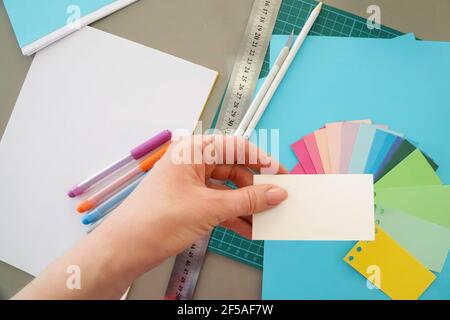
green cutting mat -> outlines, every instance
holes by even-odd
[[[319,16],[310,32],[311,35],[330,36],[357,37],[384,38],[392,38],[402,34],[401,32],[382,26],[381,29],[368,29],[366,25],[366,20],[362,18],[341,10],[325,5],[324,5]],[[231,231],[221,227],[216,227],[213,232],[209,244],[209,250],[223,255],[243,263],[262,269],[263,261],[263,241],[250,241],[243,238]],[[289,35],[294,28],[296,34],[298,34],[313,8],[318,4],[313,0],[283,0],[274,29],[274,34]],[[269,56],[267,53],[262,69],[260,77],[266,76],[269,70]]]

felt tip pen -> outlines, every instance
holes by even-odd
[[[88,234],[89,234],[97,228],[107,217],[105,216],[106,217],[102,218],[96,222],[90,225],[89,226],[89,227],[86,232]]]
[[[131,184],[115,195],[93,210],[87,213],[82,219],[82,223],[86,225],[94,223],[101,219],[116,208],[119,205],[130,195],[143,179],[146,176],[144,175],[139,178]]]
[[[88,178],[82,182],[73,187],[68,193],[68,197],[75,197],[82,194],[89,189],[89,188],[126,165],[132,161],[137,160],[141,158],[152,151],[158,148],[171,139],[172,135],[171,131],[167,130],[164,130],[135,148],[127,155],[113,163],[99,172]]]
[[[152,168],[159,159],[164,155],[168,148],[170,144],[164,146],[150,155],[145,159],[135,168],[130,171],[96,193],[84,201],[76,208],[79,213],[83,213],[93,209],[99,205],[104,201],[109,198],[120,190],[129,183]]]

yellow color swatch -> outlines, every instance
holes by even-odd
[[[417,300],[433,281],[436,277],[412,255],[404,249],[392,238],[385,232],[377,226],[376,230],[375,241],[359,241],[350,251],[343,260],[349,264],[370,281],[372,284],[380,289],[391,298],[395,300]]]

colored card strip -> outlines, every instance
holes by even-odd
[[[325,127],[314,132],[315,137],[320,156],[322,164],[323,169],[325,174],[330,173],[331,173],[331,168],[329,156],[328,145],[326,130]]]
[[[317,174],[323,174],[324,172],[319,150],[316,141],[314,133],[310,133],[304,137],[304,141],[308,152],[314,167]]]
[[[374,181],[377,181],[379,176],[383,171],[383,170],[391,160],[393,157],[397,152],[403,143],[405,139],[398,137],[396,137],[390,148],[389,148],[388,143],[389,145],[389,141],[384,142],[387,145],[382,148],[385,149],[389,149],[386,154],[380,154],[375,162],[379,163],[378,167],[374,169],[375,173],[374,174]]]
[[[404,249],[390,236],[379,227],[376,227],[376,241],[359,241],[350,251],[346,256],[344,260],[366,278],[375,286],[388,295],[391,299],[398,300],[417,300],[435,279],[435,275],[424,266],[412,255]]]
[[[292,148],[294,152],[302,166],[306,174],[316,174],[316,171],[312,161],[309,155],[304,139],[302,138],[296,142],[291,145]]]
[[[379,180],[375,184],[375,189],[377,190],[385,188],[426,185],[441,185],[442,182],[423,154],[417,149],[416,149]]]
[[[414,144],[407,140],[403,140],[397,151],[393,155],[387,162],[386,164],[382,165],[382,167],[376,175],[376,181],[382,178],[385,174],[389,172],[398,164],[402,161],[409,155],[416,150],[418,149]],[[437,170],[438,166],[432,159],[425,155],[424,155],[427,160],[435,171]]]
[[[331,173],[339,173],[340,166],[339,161],[340,163],[341,143],[341,138],[342,128],[343,122],[336,122],[334,123],[327,123],[325,128],[326,128],[327,137],[328,141],[329,154],[330,158]]]
[[[395,209],[413,215],[417,217],[450,229],[450,186],[435,185],[437,186],[406,187],[404,188],[383,188],[376,191],[376,203],[383,207]]]
[[[396,241],[421,262],[424,266],[433,271],[437,272],[441,272],[445,263],[450,245],[450,229],[441,226],[416,217],[409,214],[391,209],[384,208],[377,206],[375,214],[375,222],[393,237]]]
[[[358,123],[347,122],[343,124],[342,131],[342,137],[341,146],[342,150],[341,153],[340,166],[339,173],[348,173],[348,170],[354,146],[359,129],[360,124]]]
[[[365,167],[364,172],[370,174],[374,174],[381,163],[381,161],[377,161],[380,157],[384,158],[383,154],[386,155],[397,137],[402,137],[402,135],[390,131],[382,130],[376,130],[375,136],[369,154],[367,162]]]
[[[344,125],[348,123],[365,124],[369,125],[373,122],[369,119],[362,120],[358,120],[339,122],[327,123],[325,126],[328,142],[331,169],[331,173],[344,173],[340,172],[341,166],[340,162],[342,157],[342,153],[344,150],[342,145],[343,139],[342,140],[343,129]]]
[[[290,174],[305,174],[305,172],[301,164],[299,162],[290,172]]]
[[[361,124],[358,133],[354,146],[351,160],[349,166],[348,173],[352,173],[354,174],[359,173],[363,173],[365,168],[374,137],[377,129],[387,129],[387,126],[377,125],[373,125]]]

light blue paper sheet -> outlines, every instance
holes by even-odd
[[[32,43],[37,40],[65,26],[67,21],[71,14],[71,10],[68,11],[69,6],[75,5],[79,7],[81,16],[85,16],[99,9],[116,1],[117,0],[25,0],[5,0],[3,1],[18,41],[21,48]]]
[[[397,40],[308,37],[260,121],[257,129],[280,129],[279,159],[290,170],[298,162],[290,148],[290,144],[328,122],[369,118],[378,123],[384,123],[415,141],[420,141],[421,147],[441,166],[437,172],[445,183],[450,183],[450,164],[450,151],[448,147],[450,110],[448,106],[450,99],[450,47],[449,43]],[[265,241],[263,285],[263,299],[382,299],[386,297],[381,291],[368,289],[365,280],[360,274],[344,263],[342,259],[355,242],[321,242],[315,241],[303,242]],[[450,299],[450,264],[448,259],[441,273],[421,298],[426,299]],[[271,44],[271,56],[276,57],[286,40],[286,36],[273,36]]]

